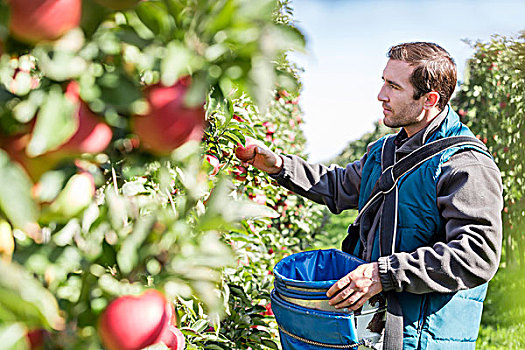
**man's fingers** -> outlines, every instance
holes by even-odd
[[[349,287],[347,287],[341,291],[335,296],[329,300],[329,304],[336,307],[337,308],[344,307],[346,304],[349,298],[354,298],[355,293],[356,294],[355,290]]]
[[[349,306],[351,306],[359,300],[361,299],[364,294],[365,293],[359,292],[353,292],[353,293],[348,296],[350,297],[348,297],[337,304],[333,305],[337,308],[351,307]]]
[[[326,295],[330,298],[342,289],[346,287],[350,282],[350,279],[348,275],[347,275],[343,277],[330,287],[327,292]]]
[[[362,307],[367,300],[369,300],[370,297],[367,295],[365,295],[354,301],[349,300],[349,302],[348,309],[354,311]]]

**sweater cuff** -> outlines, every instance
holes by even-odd
[[[280,172],[276,174],[268,174],[269,176],[278,182],[281,180],[286,180],[291,178],[292,162],[291,158],[287,155],[281,154],[282,155],[278,155],[282,158],[283,163],[282,164],[282,168]]]
[[[390,263],[389,258],[390,257],[386,256],[384,257],[380,257],[378,260],[378,269],[379,267],[380,280],[384,291],[388,291],[393,290],[395,289],[395,285],[390,272]]]

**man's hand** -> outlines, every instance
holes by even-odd
[[[337,282],[327,291],[327,295],[330,299],[329,304],[338,308],[348,307],[348,309],[354,311],[361,307],[368,299],[382,291],[383,288],[379,276],[379,270],[377,262],[364,264],[359,266],[354,270],[342,278]]]
[[[262,143],[250,137],[246,137],[246,147],[241,146],[239,145],[235,150],[235,155],[242,161],[270,174],[276,174],[280,172],[282,168],[283,161],[281,157],[270,150]]]

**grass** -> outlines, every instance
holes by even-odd
[[[325,223],[322,228],[320,233],[315,236],[316,240],[311,248],[316,249],[325,249],[334,248],[341,249],[341,243],[347,234],[347,228],[354,220],[357,215],[357,211],[353,210],[347,210],[337,215],[331,213],[327,210],[324,211],[324,221]]]
[[[478,349],[525,349],[525,277],[522,270],[516,268],[507,268],[499,270],[494,279],[490,282],[482,316],[482,322],[478,339],[476,344]]]

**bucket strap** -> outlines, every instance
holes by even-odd
[[[323,343],[307,339],[296,335],[286,330],[281,326],[279,324],[279,330],[290,337],[300,341],[307,344],[326,348],[331,349],[356,349],[360,346],[363,345],[367,346],[367,340],[364,339],[358,342],[351,344],[331,344]]]
[[[380,256],[388,256],[395,252],[397,239],[398,187],[398,181],[403,175],[408,174],[429,159],[442,152],[453,147],[468,145],[476,147],[486,154],[486,146],[480,141],[473,137],[467,136],[455,136],[437,140],[425,145],[409,154],[396,163],[394,137],[392,136],[385,141],[381,156],[382,162],[382,173],[373,191],[377,193],[379,204],[383,198],[383,204],[379,226],[379,242]],[[403,314],[396,292],[386,292],[387,302],[387,314],[385,327],[384,348],[391,350],[403,350]],[[371,197],[375,196],[374,192]]]
[[[398,192],[398,188],[392,172],[393,183],[394,188],[385,193],[383,199],[384,200],[379,225],[379,240],[380,256],[389,255],[395,251],[396,244],[397,222]],[[387,306],[384,341],[383,348],[390,350],[403,350],[403,316],[401,307],[396,292],[386,292]],[[394,137],[390,137],[386,140],[382,150],[381,159],[383,174],[389,169],[393,169],[395,164],[395,150]],[[382,181],[378,180],[378,184]]]
[[[359,222],[362,216],[366,213],[386,194],[393,190],[397,185],[400,178],[417,168],[425,162],[438,154],[451,148],[463,146],[471,146],[476,148],[482,153],[490,157],[486,146],[481,141],[474,137],[468,136],[453,136],[433,141],[413,151],[394,164],[395,151],[395,147],[394,143],[395,135],[392,135],[385,140],[382,151],[382,173],[374,187],[367,201],[360,210],[354,222]],[[392,157],[386,160],[385,156]]]

